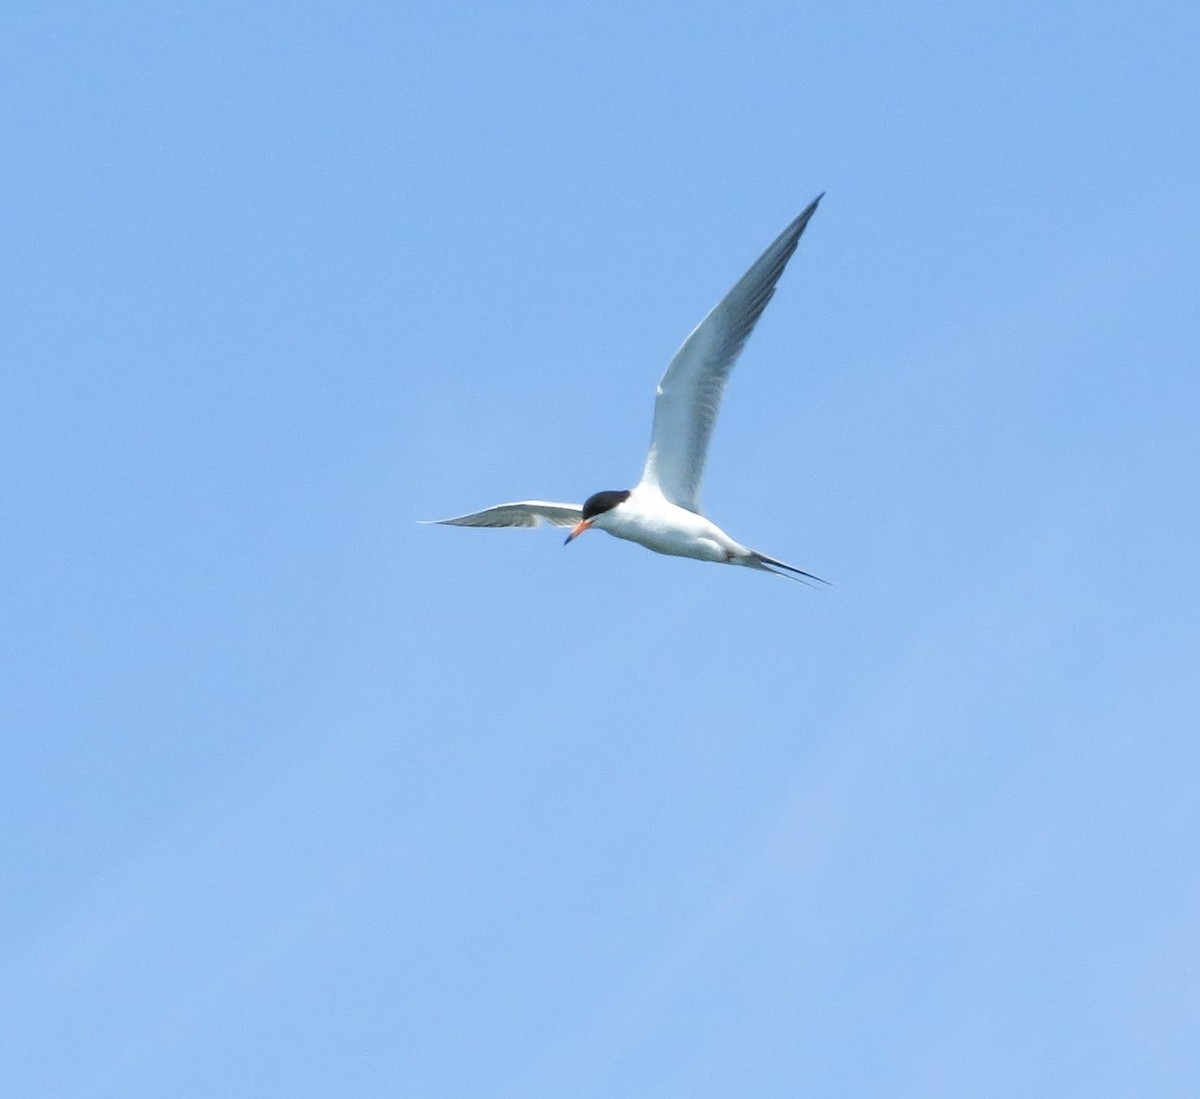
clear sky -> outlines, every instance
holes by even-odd
[[[1198,6],[1006,3],[10,4],[0,19],[0,388],[0,724],[0,1076],[5,1094],[50,1097],[1200,1096],[1200,306]],[[736,538],[833,581],[828,590],[654,554],[605,536],[420,527],[415,522],[523,497],[574,500],[636,481],[648,440],[653,386],[682,338],[791,218],[820,191],[828,192],[731,380],[704,487],[706,511]]]

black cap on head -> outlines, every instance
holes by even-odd
[[[596,493],[589,497],[583,504],[582,517],[584,521],[590,520],[601,514],[610,510],[626,500],[630,495],[630,490],[610,490]]]

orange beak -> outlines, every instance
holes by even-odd
[[[592,525],[592,520],[581,520],[571,531],[566,538],[564,542],[564,546],[568,544],[575,538]]]

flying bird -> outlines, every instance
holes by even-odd
[[[776,285],[823,195],[819,195],[777,238],[689,336],[675,354],[657,388],[651,442],[640,482],[633,489],[596,492],[581,504],[529,500],[496,505],[478,512],[431,522],[464,527],[536,527],[543,521],[571,529],[564,546],[592,527],[663,554],[751,568],[802,581],[823,581],[814,575],[742,545],[700,513],[698,496],[709,444],[727,379],[747,340],[776,289]]]

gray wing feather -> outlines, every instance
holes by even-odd
[[[421,521],[436,524],[472,527],[505,528],[529,528],[538,526],[543,520],[555,526],[572,527],[582,519],[582,505],[531,500],[497,505],[478,512],[441,520]]]
[[[777,238],[732,289],[686,339],[673,358],[657,389],[651,444],[641,482],[657,486],[669,501],[693,511],[699,511],[698,497],[708,446],[730,371],[768,302],[807,224],[823,196],[818,196]]]

